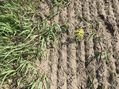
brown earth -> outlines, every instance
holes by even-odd
[[[44,70],[48,73],[50,88],[48,89],[119,89],[119,0],[71,0],[70,4],[66,7],[59,8],[55,7],[53,8],[51,3],[50,1],[52,0],[47,0],[39,6],[40,12],[41,14],[41,11],[43,16],[45,19],[45,16],[51,12],[59,12],[60,10],[60,13],[56,15],[49,21],[50,23],[55,22],[64,24],[65,23],[69,24],[69,32],[67,33],[62,34],[62,37],[59,44],[58,45],[54,44],[53,47],[48,49],[47,57],[47,61],[45,61],[45,66],[43,61],[43,70]],[[79,42],[69,42],[69,38],[70,39],[74,38],[74,30],[81,26],[83,26],[85,31],[85,35],[84,39]],[[88,39],[90,35],[93,31],[97,35],[89,40],[90,39]],[[68,43],[69,44],[64,44],[64,43]]]

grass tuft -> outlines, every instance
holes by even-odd
[[[43,86],[44,84],[42,83],[48,83],[47,76],[46,74],[41,75],[41,74],[37,68],[36,64],[35,63],[36,60],[41,60],[42,58],[45,54],[47,47],[48,44],[51,43],[53,44],[54,41],[57,41],[60,36],[60,34],[64,31],[65,27],[62,25],[57,24],[59,23],[54,23],[50,25],[48,23],[47,19],[40,20],[35,16],[40,16],[37,12],[37,8],[38,2],[36,3],[31,0],[6,0],[7,1],[2,1],[2,4],[0,4],[0,83],[1,83],[0,87],[3,87],[5,83],[9,84],[10,87],[14,88],[18,88],[37,89],[43,89],[40,87],[45,87]],[[39,3],[40,5],[40,0]]]

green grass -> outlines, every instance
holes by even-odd
[[[28,89],[42,89],[44,81],[47,85],[48,83],[47,74],[41,74],[37,68],[36,64],[35,63],[36,60],[41,60],[43,56],[44,58],[46,51],[47,53],[47,46],[50,42],[52,45],[54,41],[57,41],[63,31],[65,31],[65,25],[60,25],[57,23],[56,23],[49,25],[47,19],[43,19],[43,20],[36,18],[41,15],[37,13],[37,5],[41,3],[41,1],[35,3],[31,0],[7,0],[0,3],[0,83],[1,83],[0,87],[4,87],[2,86],[7,83],[12,87],[18,88],[22,87],[26,87]],[[8,82],[11,81],[13,82]]]
[[[61,6],[59,7],[64,6],[69,3],[69,0],[51,0],[51,1],[54,7],[55,6]]]

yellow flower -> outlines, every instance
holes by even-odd
[[[81,27],[75,31],[76,39],[81,40],[83,39],[84,35],[84,29]]]

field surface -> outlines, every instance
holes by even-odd
[[[119,89],[119,0],[71,0],[67,2],[69,3],[64,4],[61,2],[51,2],[56,0],[43,0],[39,5],[37,9],[40,14],[41,17],[36,16],[37,19],[47,19],[49,25],[52,25],[54,23],[63,24],[68,28],[67,31],[63,32],[62,33],[57,41],[51,44],[46,45],[47,50],[45,55],[41,61],[37,60],[36,59],[36,64],[41,73],[46,74],[48,79],[48,88],[46,88],[45,83],[43,88],[37,88],[40,89]],[[76,38],[75,30],[82,27],[84,31],[84,35],[82,39],[77,39],[79,40],[74,39]],[[10,88],[13,89],[38,89],[36,88],[28,88],[15,86],[15,88]],[[28,34],[28,39],[31,39],[29,43],[28,48],[32,47],[32,40]],[[15,57],[19,56],[20,52],[19,51],[23,48],[20,48],[16,50],[13,50],[13,52],[18,50],[18,52],[18,53]],[[37,41],[37,35],[33,36],[33,40]],[[17,78],[24,75],[25,74],[21,75],[17,73],[16,72],[16,76],[18,74]],[[30,56],[26,56],[22,58],[24,59],[25,58],[30,58]],[[30,51],[33,54],[32,51],[26,50],[25,49],[25,53]],[[12,82],[16,82],[15,77]],[[36,42],[35,45],[41,44]],[[9,53],[5,58],[9,57]],[[25,15],[27,16],[31,14],[33,13],[28,14]],[[11,89],[9,88],[2,88],[5,89]],[[19,59],[22,56],[18,57]],[[34,0],[34,2],[36,1],[38,0]],[[13,62],[13,66],[15,66],[14,64]],[[30,32],[34,32],[34,29],[33,31]],[[37,31],[36,33],[33,34],[37,34]],[[27,21],[28,22],[31,20]],[[17,46],[20,47],[22,46]],[[1,53],[2,55],[2,50]],[[13,56],[12,52],[11,53]],[[27,77],[26,75],[25,78]]]
[[[44,14],[48,14],[51,8],[55,14],[55,12],[61,12],[54,16],[50,22],[66,23],[69,24],[69,33],[66,33],[62,34],[62,38],[60,40],[60,44],[56,45],[54,43],[53,48],[48,48],[47,60],[46,67],[44,67],[48,73],[48,74],[50,81],[50,89],[119,89],[119,36],[119,0],[71,0],[71,1],[68,6],[58,9],[60,8],[54,7],[53,9],[51,3],[47,0],[47,2],[42,4],[41,6],[43,13]],[[84,39],[78,42],[74,41],[69,41],[75,36],[74,33],[75,29],[80,27],[81,26],[84,28],[85,32]]]

